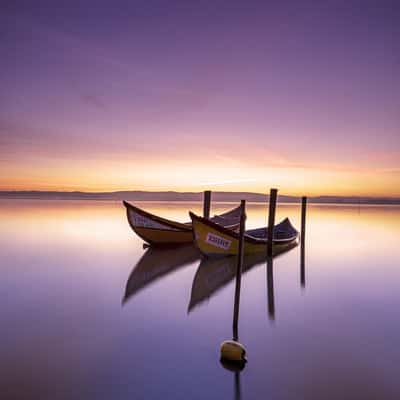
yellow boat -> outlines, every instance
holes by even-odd
[[[157,216],[139,208],[123,200],[123,203],[126,208],[128,221],[134,232],[146,242],[151,245],[169,245],[174,244],[189,243],[193,242],[193,237],[192,222],[182,223],[170,220]],[[213,217],[210,220],[217,224],[220,224],[228,229],[235,229],[238,227],[240,218],[240,206],[225,213]]]
[[[195,242],[201,252],[207,256],[222,256],[233,255],[238,253],[239,236],[238,232],[227,229],[213,222],[189,212],[192,222]],[[299,232],[293,226],[287,217],[286,219],[274,226],[273,235],[273,255],[280,253],[298,241]],[[244,254],[266,253],[267,249],[267,228],[265,227],[246,231],[244,237]]]

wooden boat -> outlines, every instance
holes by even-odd
[[[196,215],[190,211],[194,233],[194,237],[196,244],[201,252],[207,256],[224,256],[237,254],[238,250],[239,238],[238,232],[230,230],[213,222]],[[283,251],[292,244],[298,240],[299,233],[292,225],[288,218],[274,226],[273,237],[273,256]],[[262,228],[247,230],[244,237],[244,254],[252,254],[267,251],[267,227]]]
[[[167,245],[193,242],[193,237],[192,222],[182,223],[166,219],[150,213],[139,208],[123,200],[123,203],[126,208],[128,221],[134,232],[146,242],[151,245]],[[216,224],[220,224],[228,229],[235,229],[239,226],[240,212],[240,206],[225,213],[213,217],[210,220]]]
[[[185,266],[189,265],[199,259],[201,255],[197,248],[191,243],[185,245],[165,248],[153,247],[148,248],[134,267],[130,274],[126,284],[125,293],[123,299],[123,303],[143,289],[149,286],[155,282],[161,279]]]

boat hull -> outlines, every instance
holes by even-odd
[[[193,243],[193,234],[192,223],[182,223],[166,219],[147,212],[124,201],[127,213],[127,217],[129,224],[134,232],[147,243],[154,246],[163,246]],[[238,213],[239,207],[219,216],[213,217],[222,223],[226,221],[227,229],[236,229],[238,226]]]
[[[192,220],[192,224],[194,232],[194,238],[197,246],[202,253],[207,256],[223,256],[234,255],[238,253],[239,245],[239,236],[237,232],[233,232],[221,227],[191,213]],[[256,240],[245,235],[244,242],[244,254],[249,254],[266,253],[267,249],[267,240]],[[273,241],[273,256],[280,254],[298,242],[298,233],[291,238],[283,241],[281,240]]]
[[[127,219],[133,231],[146,242],[151,245],[168,245],[189,243],[193,241],[192,225],[191,225],[168,220],[157,216],[147,212],[126,202],[124,202],[127,212]]]
[[[193,243],[193,235],[192,230],[188,231],[155,229],[143,227],[132,227],[136,234],[146,242],[152,245],[169,245],[176,244]]]

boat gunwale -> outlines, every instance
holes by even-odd
[[[135,228],[142,228],[158,230],[167,230],[161,228],[141,227],[133,224],[129,215],[129,209],[133,209],[133,211],[143,216],[153,220],[161,224],[169,226],[174,229],[174,231],[190,232],[193,230],[191,222],[186,223],[182,223],[166,219],[153,214],[131,204],[124,200],[123,199],[123,203],[127,210],[128,221],[132,229],[136,232]]]

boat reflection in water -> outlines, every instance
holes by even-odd
[[[221,289],[236,277],[237,260],[237,256],[228,256],[230,257],[216,258],[203,258],[196,272],[192,285],[190,301],[188,308],[188,313],[192,312],[194,308],[217,293]],[[267,256],[263,254],[244,255],[242,274],[246,272],[255,266],[260,264],[264,264]]]
[[[192,244],[187,244],[174,247],[162,248],[152,247],[148,248],[141,258],[134,267],[127,281],[123,302],[124,303],[130,298],[144,288],[158,280],[179,269],[194,262],[195,261],[200,258],[200,254],[196,247]]]
[[[237,256],[229,256],[231,257],[217,258],[204,258],[201,262],[198,268],[193,281],[190,300],[188,308],[188,313],[192,312],[194,308],[213,296],[231,281],[235,278],[237,265]],[[266,254],[258,253],[249,255],[245,255],[243,260],[242,275],[257,265],[265,265],[267,258]],[[273,257],[274,259],[287,252],[299,244],[296,242],[282,252]],[[271,271],[272,269],[272,259],[271,261]]]

